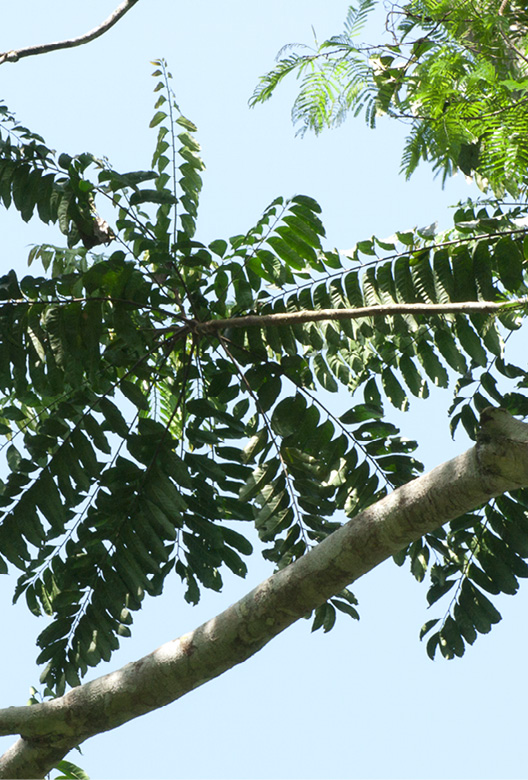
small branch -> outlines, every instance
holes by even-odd
[[[121,4],[102,24],[85,34],[78,37],[57,42],[27,47],[17,50],[0,53],[0,65],[6,62],[16,62],[21,58],[34,55],[47,53],[51,51],[79,46],[92,41],[103,34],[119,21],[139,0],[125,0]]]
[[[262,315],[252,315],[201,322],[193,321],[192,326],[197,334],[210,334],[229,328],[239,328],[258,327],[262,329],[277,326],[304,324],[311,322],[348,320],[372,317],[386,317],[398,314],[423,315],[464,314],[479,314],[499,313],[512,309],[528,307],[528,297],[505,302],[472,301],[446,304],[397,304],[352,308],[310,310]]]
[[[521,58],[524,62],[528,64],[528,58],[513,42],[502,30],[499,23],[497,26],[497,31],[504,41],[517,56]],[[507,0],[500,5],[499,14],[502,14],[507,4]]]

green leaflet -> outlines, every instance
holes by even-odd
[[[131,205],[137,205],[145,203],[164,204],[171,205],[177,203],[177,200],[173,194],[165,190],[142,189],[133,193],[130,198]]]
[[[158,111],[154,116],[151,121],[149,126],[154,127],[160,124],[163,120],[167,118],[167,114],[161,111]]]
[[[504,237],[497,242],[494,252],[494,258],[497,263],[499,275],[500,279],[506,290],[517,294],[522,289],[523,279],[523,267],[524,258],[519,246],[518,242],[508,237]]]
[[[397,378],[389,367],[387,367],[382,372],[382,385],[385,393],[393,405],[397,408],[403,410],[407,409],[407,397]]]

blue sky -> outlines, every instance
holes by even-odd
[[[330,635],[310,634],[310,623],[301,620],[252,659],[172,705],[85,743],[82,756],[69,756],[94,778],[500,778],[526,776],[524,715],[527,588],[514,598],[504,597],[497,603],[505,619],[459,660],[430,662],[418,638],[419,627],[432,615],[426,611],[425,588],[389,561],[354,585],[362,620],[358,623],[343,617]],[[89,150],[123,170],[149,168],[156,135],[148,127],[153,111],[152,59],[165,57],[174,76],[173,86],[182,111],[198,125],[206,169],[197,238],[206,241],[246,231],[276,195],[309,194],[322,204],[329,245],[344,249],[364,238],[439,220],[446,227],[449,223],[448,206],[476,192],[459,177],[448,182],[444,191],[425,166],[407,183],[398,175],[404,128],[383,121],[373,133],[358,119],[320,137],[296,138],[288,116],[296,85],[288,85],[267,105],[250,111],[246,103],[260,75],[271,67],[276,52],[285,42],[310,41],[312,24],[320,39],[340,31],[347,4],[338,0],[269,0],[265,5],[238,0],[178,2],[170,0],[143,0],[110,32],[88,46],[5,64],[0,68],[0,95],[23,123],[44,136],[50,146],[71,153]],[[97,675],[118,668],[213,616],[272,572],[264,562],[254,557],[246,580],[228,579],[223,593],[207,595],[196,609],[185,604],[177,580],[135,618],[134,635]],[[1,51],[82,34],[104,20],[119,0],[27,0],[2,8]],[[24,703],[37,678],[35,637],[43,627],[20,606],[10,607],[13,580],[0,580],[4,640],[1,645],[0,706]],[[445,413],[450,394],[435,393],[398,420],[404,435],[422,440],[421,456],[429,469],[470,446],[462,434],[452,443]],[[14,214],[0,212],[2,273],[14,267],[24,275],[29,244],[57,240],[55,231],[36,222],[24,226]],[[13,739],[2,738],[0,747],[6,749]],[[341,397],[334,402],[341,408],[349,402]]]

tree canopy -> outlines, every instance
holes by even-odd
[[[38,639],[45,695],[53,698],[80,684],[88,669],[111,657],[147,596],[160,595],[167,577],[179,577],[185,600],[196,604],[203,588],[220,590],[226,569],[244,577],[252,547],[245,528],[256,527],[264,557],[284,572],[339,529],[423,473],[414,442],[403,437],[391,419],[391,410],[407,410],[411,397],[428,398],[431,386],[451,388],[450,425],[482,444],[494,426],[493,406],[523,418],[528,414],[527,371],[507,354],[510,334],[522,327],[526,311],[526,172],[524,10],[516,5],[413,3],[394,11],[389,44],[355,45],[353,37],[374,4],[369,0],[348,12],[345,33],[319,45],[309,54],[289,54],[261,81],[252,102],[266,100],[284,76],[295,70],[303,77],[293,119],[316,131],[341,121],[348,110],[364,111],[370,124],[382,113],[411,123],[402,166],[409,175],[423,158],[446,176],[458,169],[476,178],[487,196],[458,206],[451,229],[439,234],[435,226],[360,240],[347,255],[327,247],[320,206],[309,195],[277,196],[250,231],[202,244],[196,230],[203,168],[195,124],[179,110],[165,61],[154,63],[153,157],[149,170],[119,171],[91,154],[55,153],[39,134],[21,125],[6,105],[0,105],[0,202],[27,221],[34,216],[60,227],[65,243],[32,247],[28,263],[40,262],[46,275],[6,273],[0,280],[0,421],[7,471],[0,490],[0,570],[19,570],[14,599],[24,598],[30,611],[51,618]],[[501,619],[492,596],[515,593],[528,571],[528,485],[518,483],[442,522],[389,553],[420,581],[428,579],[427,604],[444,601],[422,630],[428,654],[454,658]],[[356,597],[344,585],[313,606],[313,629],[331,630],[339,613],[358,618]],[[329,398],[340,390],[350,395],[349,409],[336,415]]]
[[[461,0],[455,3],[438,0],[421,0],[388,7],[385,37],[377,29],[375,43],[356,42],[370,15],[379,4],[374,0],[361,0],[360,4],[350,6],[342,32],[310,47],[299,44],[287,45],[279,53],[277,66],[262,78],[251,100],[252,105],[269,99],[280,82],[292,72],[301,78],[301,85],[292,110],[292,118],[302,133],[339,125],[351,111],[356,116],[363,113],[367,122],[373,127],[380,116],[386,115],[409,125],[409,133],[402,157],[402,170],[408,178],[422,160],[428,160],[444,179],[458,170],[475,178],[480,187],[501,197],[507,193],[515,197],[523,193],[528,155],[526,117],[528,59],[525,44],[528,27],[528,15],[523,3]]]

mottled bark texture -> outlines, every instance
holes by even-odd
[[[480,439],[473,448],[402,487],[358,515],[298,561],[269,578],[235,604],[194,631],[165,644],[147,656],[112,673],[72,690],[62,697],[49,703],[28,707],[12,707],[0,711],[0,734],[18,734],[22,736],[0,760],[0,778],[41,778],[74,746],[99,733],[115,728],[131,719],[168,704],[255,654],[274,637],[311,610],[417,538],[506,491],[528,485],[528,425],[514,419],[502,409],[488,409],[482,414]]]

